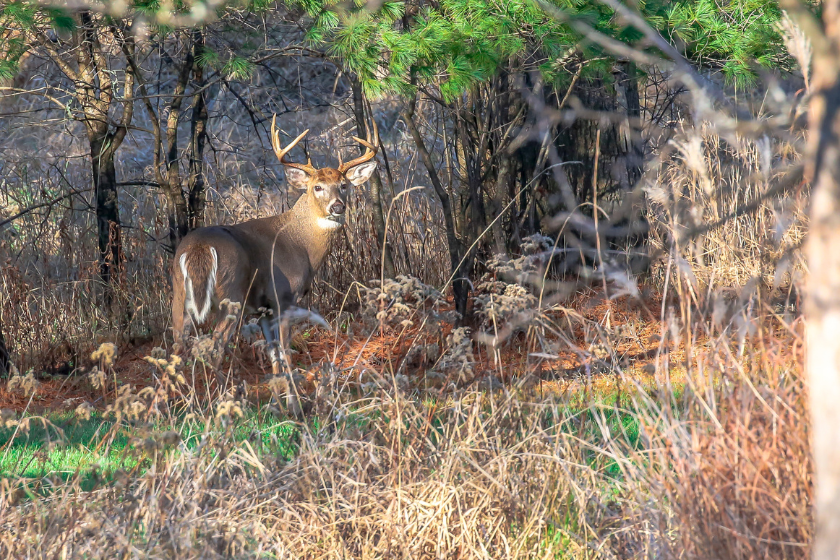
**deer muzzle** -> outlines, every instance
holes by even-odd
[[[335,200],[330,203],[328,210],[332,217],[333,216],[343,216],[346,210],[346,204],[339,200]]]

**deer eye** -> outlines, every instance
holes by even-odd
[[[347,189],[347,185],[346,183],[342,183],[340,187],[341,190],[344,191]]]
[[[315,192],[321,192],[323,189],[324,188],[320,185],[315,185],[314,188]]]

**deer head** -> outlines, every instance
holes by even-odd
[[[288,183],[293,187],[305,191],[309,206],[316,214],[317,223],[324,229],[333,229],[343,225],[349,185],[358,186],[370,179],[377,165],[374,159],[378,144],[378,130],[374,120],[372,127],[373,133],[367,128],[367,140],[353,138],[366,148],[365,153],[359,157],[345,163],[340,162],[338,168],[324,168],[318,169],[311,165],[311,159],[305,164],[289,162],[285,156],[305,137],[309,130],[305,131],[284,148],[280,144],[275,115],[272,121],[271,134],[272,146],[276,155],[285,168]]]

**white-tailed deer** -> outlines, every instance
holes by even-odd
[[[284,347],[288,344],[288,333],[282,320],[285,313],[295,306],[299,298],[307,294],[314,276],[327,257],[331,239],[343,226],[349,185],[359,186],[370,178],[377,165],[375,159],[378,143],[376,123],[372,123],[373,135],[367,130],[367,140],[353,137],[366,148],[364,154],[335,168],[316,169],[310,164],[291,163],[285,157],[309,131],[304,132],[283,149],[280,143],[274,117],[271,129],[272,148],[286,170],[287,184],[305,190],[291,210],[279,215],[227,226],[214,226],[197,229],[186,235],[179,245],[172,266],[174,295],[172,309],[175,340],[184,344],[186,331],[190,324],[200,327],[217,319],[218,325],[215,333],[218,361],[238,323],[226,317],[228,310],[220,309],[219,303],[227,300],[241,303],[241,313],[254,314],[262,308],[268,310],[260,319],[274,373],[279,375],[281,368],[277,342]]]

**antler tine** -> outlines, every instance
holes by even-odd
[[[378,150],[379,139],[377,126],[375,120],[371,114],[371,122],[373,130],[372,138],[370,128],[365,122],[367,141],[357,137],[352,138],[367,148],[363,155],[340,165],[338,169],[341,173],[345,173],[351,168],[366,162],[374,158]]]
[[[309,128],[302,133],[283,149],[279,137],[279,132],[276,128],[276,114],[272,118],[271,132],[270,136],[273,149],[280,162],[284,165],[302,170],[310,175],[318,172],[311,164],[311,160],[308,160],[307,164],[301,164],[288,161],[285,157],[287,153],[291,151],[308,133]]]

